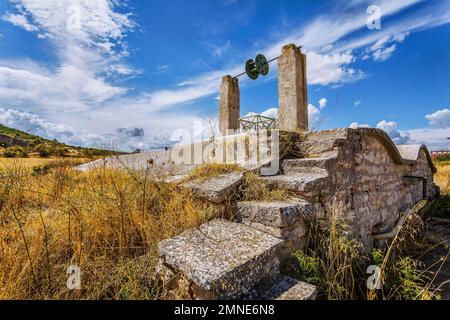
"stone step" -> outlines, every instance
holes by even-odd
[[[344,129],[340,129],[324,130],[313,132],[308,133],[306,137],[306,140],[314,141],[335,140],[343,140],[347,139],[348,131],[346,128]]]
[[[271,234],[277,237],[289,240],[295,240],[299,239],[305,235],[307,231],[306,222],[311,220],[314,214],[314,208],[308,201],[301,199],[291,199],[286,201],[266,202],[251,201],[247,202],[237,202],[237,214],[239,219],[245,224],[251,227]]]
[[[291,191],[300,192],[305,192],[322,191],[327,190],[327,185],[329,181],[329,177],[327,173],[292,173],[290,174],[286,174],[274,176],[264,176],[259,178],[269,185],[273,187],[277,187],[281,189],[286,189]]]
[[[317,289],[315,286],[305,282],[300,281],[286,275],[279,274],[270,287],[258,289],[263,292],[258,299],[263,300],[315,300],[317,295]]]
[[[282,169],[285,174],[296,173],[321,173],[326,174],[328,169],[332,164],[332,162],[337,158],[334,156],[329,156],[325,157],[310,158],[292,159],[282,160]]]
[[[328,140],[323,140],[319,141],[315,140],[308,140],[297,143],[297,146],[306,156],[311,157],[317,156],[318,158],[321,154],[335,151],[337,147],[337,143],[336,139],[326,139]]]
[[[198,179],[184,183],[179,186],[190,189],[195,196],[199,198],[205,199],[214,203],[221,203],[225,201],[230,198],[234,197],[243,178],[243,173],[237,172],[226,174],[218,175],[214,177],[202,179]]]
[[[275,276],[279,273],[280,261],[279,257],[283,250],[284,244],[282,240],[271,235],[254,229],[242,224],[220,219],[216,219],[203,225],[196,229],[189,230],[176,237],[162,241],[158,244],[160,268],[162,274],[183,275],[188,279],[193,298],[198,299],[238,299],[249,293],[255,286],[271,282]]]

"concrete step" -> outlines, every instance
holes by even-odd
[[[221,203],[225,201],[230,198],[234,197],[243,178],[243,173],[237,172],[231,173],[218,175],[214,177],[203,179],[198,179],[184,183],[180,185],[182,188],[186,188],[190,189],[195,196],[202,199],[205,199],[214,203]]]
[[[347,139],[348,135],[348,130],[349,129],[346,128],[342,129],[338,129],[324,130],[307,133],[306,140],[315,141],[321,141],[334,139],[335,140],[343,140]]]
[[[297,146],[304,154],[310,157],[314,157],[315,156],[319,157],[321,154],[326,153],[332,152],[337,150],[337,143],[336,139],[328,139],[324,140],[309,140],[303,141],[298,143]]]
[[[259,288],[260,292],[263,292],[259,297],[260,300],[315,300],[317,295],[317,289],[315,286],[305,282],[300,281],[285,275],[279,274],[270,287],[264,288]]]
[[[282,169],[285,174],[298,173],[321,173],[326,174],[328,169],[330,168],[333,162],[336,158],[333,154],[332,156],[312,158],[288,159],[282,161]]]
[[[251,227],[283,239],[292,240],[300,239],[307,231],[306,222],[311,220],[314,214],[314,208],[310,203],[305,200],[299,199],[289,199],[291,200],[272,202],[260,202],[256,201],[242,202],[237,202],[237,214],[240,220],[245,224]]]
[[[329,181],[329,177],[327,173],[289,173],[291,174],[286,174],[274,176],[262,177],[259,178],[269,185],[283,189],[298,192],[304,192],[323,191],[327,189],[327,185]]]
[[[279,257],[283,250],[284,244],[282,240],[271,235],[251,228],[242,224],[220,219],[216,219],[203,225],[196,229],[189,230],[176,237],[162,241],[158,244],[160,264],[160,269],[163,274],[183,275],[188,279],[193,298],[198,299],[238,299],[249,293],[255,286],[270,283],[279,272],[280,261]]]

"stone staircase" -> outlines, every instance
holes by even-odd
[[[174,238],[160,242],[159,247],[161,272],[170,278],[177,279],[176,275],[183,275],[189,280],[191,296],[195,299],[287,299],[292,300],[315,299],[317,291],[313,285],[299,281],[281,273],[282,265],[290,253],[305,246],[310,222],[315,218],[315,206],[311,203],[312,195],[316,196],[327,192],[330,182],[330,171],[337,156],[336,139],[327,136],[311,141],[303,141],[301,147],[314,153],[313,157],[282,160],[280,174],[273,176],[259,176],[261,180],[269,186],[293,191],[296,195],[294,198],[271,202],[264,201],[236,202],[236,221],[217,219],[207,223],[196,229],[189,230]],[[203,198],[211,200],[224,199],[216,195],[222,192],[228,196],[232,194],[231,190],[239,185],[236,179],[236,173],[229,176],[217,177],[212,180],[211,187],[199,187],[195,182],[191,185]],[[215,196],[211,197],[210,192],[204,189],[210,189]]]
[[[190,282],[190,292],[193,299],[259,299],[263,297],[274,299],[313,299],[316,294],[316,287],[296,280],[280,273],[280,258],[284,250],[284,241],[267,233],[252,228],[243,224],[221,219],[217,219],[205,224],[196,229],[189,230],[174,238],[161,241],[158,246],[160,257],[160,272],[164,274],[166,278],[177,279],[177,275],[183,274]]]

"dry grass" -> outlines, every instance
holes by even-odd
[[[294,195],[288,191],[283,189],[273,188],[269,186],[263,181],[257,175],[253,173],[247,173],[244,178],[240,188],[240,200],[245,201],[282,201],[288,199]]]
[[[51,166],[59,163],[66,162],[64,163],[70,162],[74,164],[74,165],[83,163],[93,160],[88,158],[0,158],[0,173],[7,172],[12,170],[21,171],[32,172],[33,168],[41,166]]]
[[[442,194],[450,195],[450,162],[436,162],[435,165],[438,171],[435,175],[435,183],[440,186]]]
[[[354,233],[354,219],[345,215],[338,207],[330,206],[325,217],[316,220],[311,227],[307,249],[303,252],[295,252],[286,267],[286,271],[303,280],[314,284],[318,287],[320,298],[331,300],[347,300],[351,299],[384,300],[410,300],[415,299],[426,300],[439,298],[431,291],[432,279],[428,277],[423,265],[420,261],[410,257],[408,252],[413,247],[417,248],[422,234],[423,224],[419,215],[412,213],[403,225],[400,231],[394,239],[390,239],[386,245],[370,254],[366,252]],[[368,265],[379,265],[382,279],[382,285],[381,290],[368,290],[366,282],[369,276],[366,272]]]
[[[145,299],[170,298],[169,293],[155,277],[155,268],[157,253],[157,243],[162,239],[171,237],[223,213],[221,207],[213,206],[194,199],[188,191],[179,189],[176,185],[155,181],[148,175],[101,168],[86,173],[74,171],[68,164],[52,168],[51,174],[19,176],[13,167],[6,171],[0,182],[0,299]],[[73,291],[66,289],[68,265],[78,265],[81,269],[82,289]]]
[[[189,181],[199,179],[205,179],[217,176],[222,174],[226,174],[234,172],[242,172],[243,170],[239,165],[229,164],[201,164],[191,172],[189,174],[184,181]]]

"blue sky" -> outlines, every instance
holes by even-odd
[[[310,121],[313,129],[366,126],[378,127],[387,131],[396,143],[426,143],[432,149],[449,149],[450,120],[450,1],[388,0],[317,1],[209,0],[200,1],[16,0],[0,0],[0,123],[73,144],[99,146],[112,143],[123,150],[156,148],[170,144],[176,130],[182,128],[192,130],[194,123],[216,118],[220,80],[223,75],[241,73],[246,60],[261,52],[271,59],[279,54],[282,45],[292,42],[302,46],[308,60],[309,105]],[[273,114],[277,105],[277,71],[275,62],[268,77],[254,81],[241,77],[241,115],[251,112]],[[368,29],[369,5],[381,9],[380,29]]]

